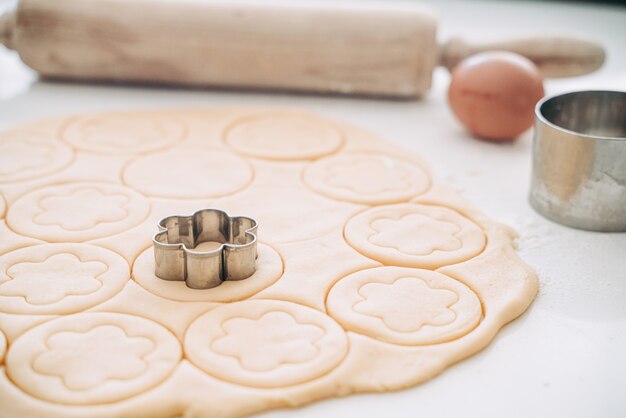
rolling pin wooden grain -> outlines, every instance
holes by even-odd
[[[0,18],[0,42],[18,52],[24,62],[46,78],[229,87],[402,97],[411,98],[420,96],[430,88],[432,71],[439,64],[451,68],[463,58],[480,50],[502,49],[521,53],[536,63],[546,76],[568,76],[588,73],[600,67],[604,60],[604,49],[592,42],[566,38],[546,37],[474,46],[455,39],[439,47],[436,36],[437,20],[431,11],[422,7],[406,4],[342,2],[327,3],[178,0],[21,0],[16,10]]]

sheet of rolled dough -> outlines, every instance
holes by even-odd
[[[302,405],[319,399],[361,392],[391,391],[418,384],[487,346],[502,326],[524,312],[537,292],[537,276],[514,253],[514,231],[485,217],[451,190],[437,183],[419,157],[352,126],[295,110],[221,110],[217,109],[93,114],[35,122],[0,134],[0,365],[0,417],[238,417],[270,409]],[[174,214],[189,214],[207,206],[258,219],[260,243],[256,274],[244,281],[226,282],[214,289],[191,290],[182,282],[162,281],[155,276],[151,240],[160,218]]]

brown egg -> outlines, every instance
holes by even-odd
[[[532,126],[534,119],[534,107],[544,94],[542,76],[537,67],[528,59],[520,55],[508,52],[487,52],[474,55],[462,61],[453,71],[448,93],[449,103],[455,115],[471,134],[480,138],[498,141],[512,140]]]

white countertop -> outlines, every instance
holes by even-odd
[[[269,412],[263,417],[313,416],[338,417],[352,416],[367,417],[458,417],[626,417],[626,235],[578,231],[549,222],[534,212],[527,202],[530,169],[531,131],[512,144],[497,145],[467,138],[447,107],[445,97],[449,76],[444,69],[437,70],[430,95],[420,102],[402,102],[276,94],[244,93],[85,85],[39,82],[16,56],[0,46],[0,130],[39,117],[97,110],[187,106],[291,106],[305,108],[370,129],[421,154],[433,167],[436,177],[453,186],[491,217],[513,226],[520,232],[520,254],[540,274],[541,290],[535,302],[523,316],[505,328],[484,351],[452,367],[431,381],[411,389],[389,394],[358,395],[319,402],[302,409]],[[538,34],[570,34],[589,37],[605,44],[608,54],[606,65],[599,72],[583,77],[547,81],[547,94],[583,88],[626,89],[626,8],[595,5],[536,2],[460,1],[430,1],[440,13],[440,40],[458,34],[470,40],[499,40],[505,37]],[[0,0],[0,10],[12,1]]]

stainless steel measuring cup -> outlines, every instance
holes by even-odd
[[[581,229],[610,232],[626,232],[626,92],[614,91],[578,91],[545,98],[538,103],[535,110],[536,118],[533,149],[533,168],[530,197],[530,203],[538,212],[550,219],[562,224]]]

